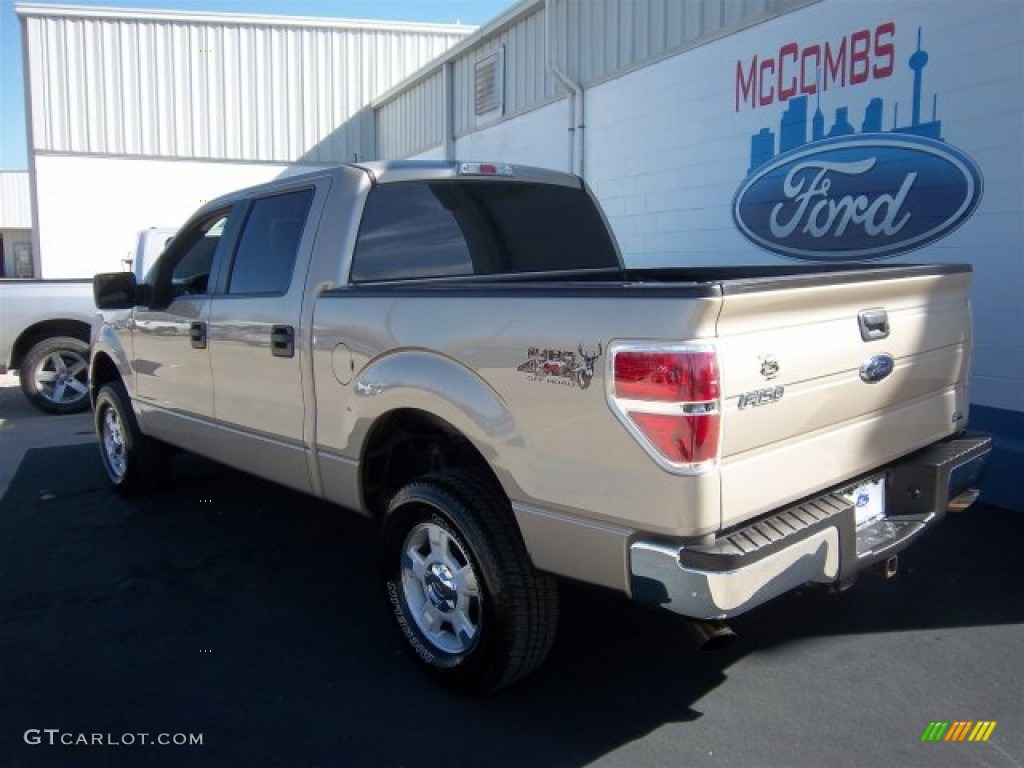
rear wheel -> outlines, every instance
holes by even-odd
[[[21,361],[19,374],[22,391],[31,404],[47,413],[66,414],[84,411],[89,407],[88,368],[89,345],[77,338],[61,336],[43,339],[30,348]]]
[[[524,678],[544,661],[552,645],[557,627],[557,584],[554,578],[533,569],[505,495],[483,476],[466,470],[436,473],[406,485],[392,500],[383,533],[384,576],[389,604],[406,647],[423,668],[441,684],[464,693],[497,690]]]
[[[147,492],[159,486],[166,473],[167,455],[163,445],[141,433],[131,408],[129,397],[122,383],[118,381],[103,386],[96,398],[95,413],[95,424],[102,461],[110,481],[119,492],[127,495]]]

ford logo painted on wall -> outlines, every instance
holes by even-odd
[[[893,357],[887,354],[882,354],[874,356],[861,365],[859,373],[861,380],[867,383],[877,383],[888,377],[895,370],[895,361]]]
[[[940,140],[900,133],[854,134],[820,140],[779,155],[752,173],[739,187],[733,202],[733,218],[740,231],[755,244],[786,257],[823,262],[884,259],[928,245],[955,230],[975,211],[982,194],[981,174],[966,154]]]

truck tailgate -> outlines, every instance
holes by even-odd
[[[868,472],[899,457],[960,430],[966,423],[968,371],[970,360],[969,268],[960,265],[837,274],[814,282],[755,280],[727,283],[717,329],[723,393],[723,422],[721,476],[722,528],[727,528],[767,511]]]

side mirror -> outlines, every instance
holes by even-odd
[[[137,305],[140,295],[140,291],[134,274],[130,272],[97,273],[93,279],[93,292],[94,302],[97,308],[102,310],[129,309]]]

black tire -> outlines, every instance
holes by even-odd
[[[558,603],[557,580],[534,569],[516,525],[509,502],[500,489],[477,473],[459,470],[436,473],[405,485],[391,501],[381,538],[386,596],[405,647],[426,672],[447,688],[466,693],[492,692],[521,680],[542,664],[551,649],[557,629]]]
[[[95,406],[95,427],[103,466],[112,485],[123,495],[134,495],[149,492],[159,487],[166,475],[168,456],[164,446],[141,432],[130,404],[130,399],[122,382],[116,381],[102,387],[97,396]]]
[[[34,406],[47,413],[67,414],[85,411],[89,406],[88,370],[89,344],[76,338],[62,336],[43,339],[33,345],[22,359],[19,366],[20,386],[25,396]]]

